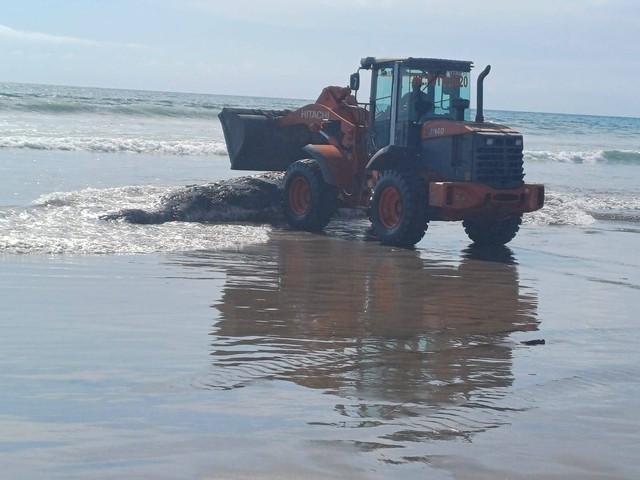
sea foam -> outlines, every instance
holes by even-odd
[[[140,186],[129,186],[120,188],[100,189],[90,188],[69,192],[56,192],[41,196],[30,207],[12,208],[0,212],[0,254],[145,254],[159,252],[177,252],[231,248],[246,244],[267,242],[271,226],[174,222],[159,225],[134,225],[124,222],[107,222],[99,219],[102,214],[121,208],[156,208],[162,197],[173,190],[168,187]]]
[[[601,163],[615,165],[640,165],[640,152],[632,150],[592,150],[588,151],[524,151],[524,162],[535,161],[581,164],[596,164]]]
[[[104,138],[82,137],[40,137],[10,136],[0,138],[0,148],[12,148],[38,150],[63,151],[82,151],[102,153],[128,153],[151,154],[185,156],[224,156],[228,154],[225,143],[221,141],[165,140],[151,140],[132,138]]]

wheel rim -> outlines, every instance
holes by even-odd
[[[379,214],[380,220],[384,227],[388,229],[393,229],[400,223],[403,213],[403,205],[400,193],[395,187],[387,187],[381,194],[379,204]]]
[[[309,183],[304,177],[297,177],[291,182],[289,193],[289,202],[292,213],[297,216],[303,216],[309,209],[311,201],[311,188]]]

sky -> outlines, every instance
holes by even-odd
[[[640,97],[637,84],[640,77],[640,0],[169,0],[22,0],[3,4],[0,19],[0,82],[13,82],[306,99],[315,99],[325,85],[348,85],[349,75],[357,69],[362,56],[432,57],[474,61],[474,79],[488,63],[493,67],[485,82],[485,109],[640,117]],[[365,101],[369,94],[361,92],[358,100]]]

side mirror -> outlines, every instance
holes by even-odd
[[[359,72],[357,72],[350,75],[350,82],[349,86],[352,91],[356,91],[359,89],[360,83],[360,76]]]

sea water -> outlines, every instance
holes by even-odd
[[[126,208],[153,208],[176,187],[197,183],[205,183],[230,176],[223,135],[217,116],[223,105],[271,105],[280,108],[292,107],[296,101],[239,98],[233,97],[8,84],[3,84],[0,90],[0,150],[3,154],[0,169],[3,180],[0,190],[0,252],[10,253],[142,253],[224,247],[241,243],[265,240],[266,227],[183,225],[174,224],[147,229],[97,220],[100,214]]]
[[[297,100],[13,84],[0,84],[0,173],[3,179],[0,189],[0,253],[125,253],[182,250],[228,246],[229,242],[264,241],[264,227],[259,227],[251,232],[242,227],[236,235],[226,230],[232,227],[192,225],[167,225],[154,228],[165,233],[160,236],[152,229],[99,221],[99,215],[123,208],[152,208],[175,187],[192,183],[202,183],[239,174],[230,171],[222,129],[217,116],[223,106],[275,109],[296,108],[308,102]],[[525,216],[525,224],[552,225],[585,225],[615,221],[635,228],[640,220],[640,202],[638,192],[640,181],[640,119],[518,112],[489,111],[486,120],[511,126],[524,133],[526,181],[546,183],[547,191],[545,210]]]
[[[158,226],[101,221],[99,216],[125,208],[153,209],[174,189],[244,174],[231,171],[217,114],[224,105],[272,109],[297,108],[309,101],[11,84],[0,84],[0,463],[7,478],[242,478],[633,479],[639,476],[640,384],[637,318],[640,286],[640,119],[487,110],[487,120],[512,126],[524,134],[526,181],[546,184],[546,207],[526,216],[519,235],[504,249],[487,254],[472,247],[459,224],[434,222],[414,250],[392,249],[366,240],[367,218],[341,213],[320,236],[259,224],[209,224],[172,222]]]

